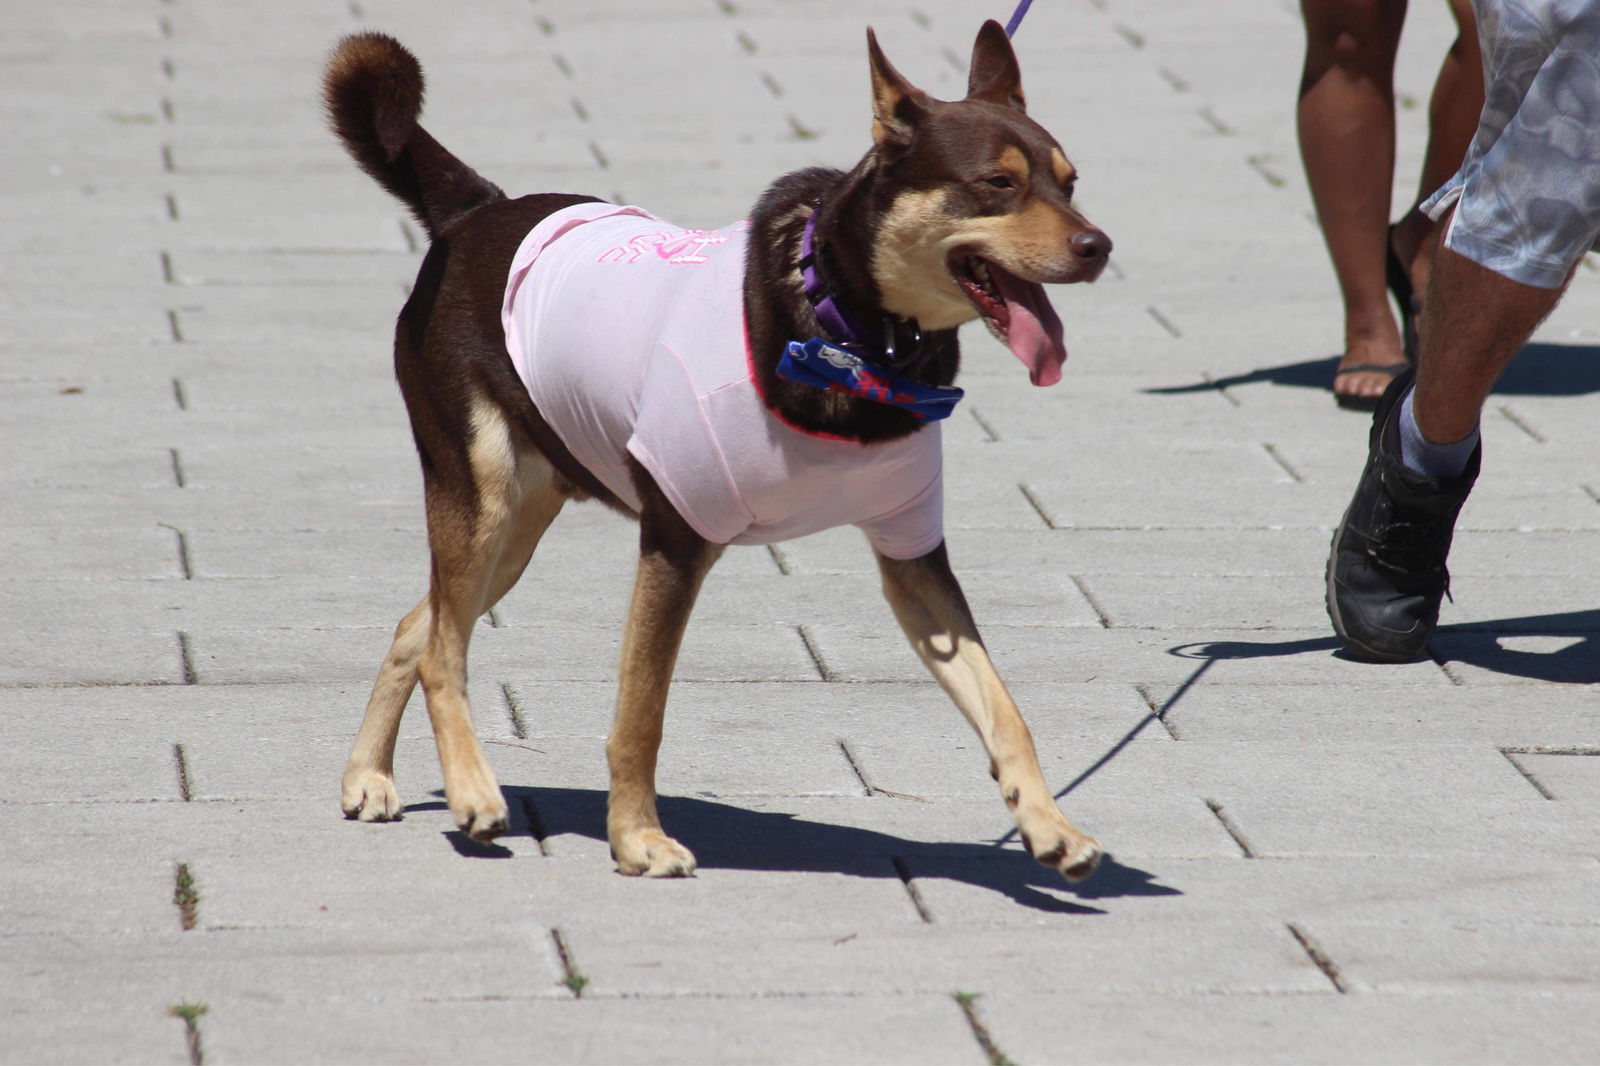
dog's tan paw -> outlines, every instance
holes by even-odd
[[[1023,830],[1021,834],[1023,842],[1035,859],[1044,865],[1054,868],[1071,883],[1082,881],[1094,873],[1102,857],[1102,849],[1096,841],[1075,828],[1057,811],[1055,817],[1040,820],[1049,823],[1032,831]]]
[[[403,816],[403,805],[390,775],[374,771],[346,773],[343,783],[341,807],[346,817],[367,822],[383,822],[400,820]]]
[[[628,876],[665,877],[685,877],[693,875],[697,866],[695,857],[688,849],[657,829],[645,829],[629,833],[613,841],[612,850],[619,872]]]
[[[459,805],[453,801],[450,805],[457,827],[475,841],[488,842],[504,834],[509,828],[509,813],[506,805],[497,792],[494,801]]]

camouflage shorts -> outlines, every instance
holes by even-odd
[[[1436,219],[1455,206],[1445,246],[1479,264],[1513,280],[1542,288],[1560,288],[1575,263],[1600,239],[1600,0],[1474,0],[1484,54],[1486,99],[1478,129],[1461,169],[1423,204],[1423,210]]]

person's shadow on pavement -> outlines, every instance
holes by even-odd
[[[1504,396],[1579,396],[1600,393],[1600,346],[1535,343],[1525,346],[1495,386],[1494,394]],[[1335,356],[1264,368],[1187,385],[1143,389],[1143,393],[1155,395],[1180,395],[1255,384],[1330,389],[1339,357]]]
[[[856,877],[951,880],[998,893],[1031,910],[1091,916],[1107,912],[1077,900],[1181,895],[1180,890],[1155,883],[1155,875],[1105,856],[1097,872],[1083,883],[1071,885],[1018,849],[987,844],[916,841],[881,832],[808,820],[789,813],[760,811],[702,798],[662,796],[658,802],[663,823],[696,854],[701,871],[720,869],[838,873]],[[572,834],[606,841],[606,792],[590,789],[548,788],[509,785],[502,788],[513,813],[511,833],[535,835],[542,840]],[[454,830],[444,835],[459,854],[473,858],[508,858],[513,853],[498,844],[480,844]],[[444,808],[442,801],[407,805],[406,812]]]
[[[1436,661],[1461,663],[1502,674],[1555,683],[1588,684],[1600,683],[1600,609],[1439,626],[1428,647]],[[1347,658],[1335,636],[1280,642],[1220,641],[1176,646],[1168,652],[1179,657],[1214,661],[1276,657],[1328,651]],[[1508,645],[1520,638],[1547,638],[1558,646],[1549,651],[1529,650]]]

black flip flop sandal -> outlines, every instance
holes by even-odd
[[[1335,381],[1345,374],[1364,372],[1384,373],[1392,379],[1407,369],[1410,364],[1403,362],[1392,364],[1357,364],[1337,370],[1334,376]],[[1335,391],[1334,395],[1338,406],[1343,409],[1371,412],[1375,410],[1382,394],[1366,396],[1341,394]]]

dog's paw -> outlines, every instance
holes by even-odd
[[[502,835],[509,829],[509,812],[502,796],[496,788],[492,798],[476,802],[458,802],[452,799],[450,807],[458,829],[474,840],[483,843],[489,842]]]
[[[1102,856],[1102,849],[1095,840],[1079,831],[1057,811],[1055,817],[1042,820],[1053,824],[1021,833],[1022,839],[1032,856],[1043,865],[1055,868],[1067,881],[1076,883],[1083,880],[1095,872]]]
[[[628,876],[665,877],[692,877],[696,868],[696,859],[688,849],[657,829],[642,829],[624,835],[612,841],[612,852],[617,864],[618,872]]]
[[[391,776],[375,771],[347,773],[343,782],[341,806],[346,818],[370,822],[383,822],[400,820],[403,816],[403,806]]]

